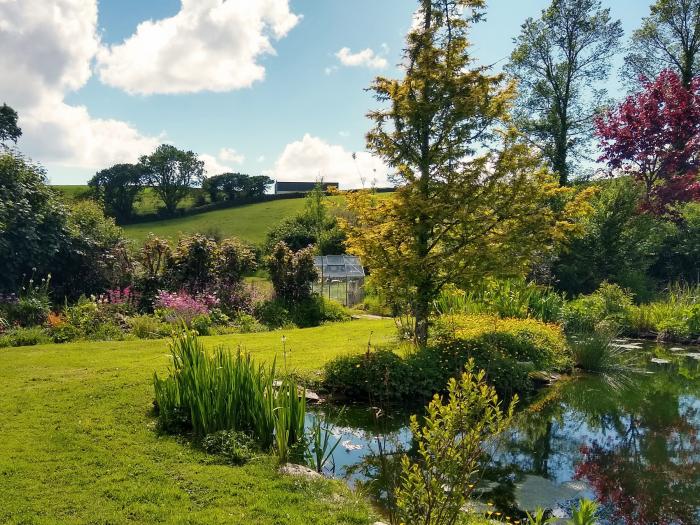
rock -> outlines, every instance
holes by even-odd
[[[562,379],[562,375],[557,373],[552,373],[544,371],[534,371],[529,373],[529,377],[536,383],[547,385],[550,385]]]
[[[685,349],[681,347],[671,347],[669,350],[672,352],[681,352],[685,351]]]
[[[388,525],[383,522],[375,522],[371,525]]]
[[[637,343],[629,343],[627,344],[617,344],[611,345],[619,349],[632,350],[640,350],[644,348],[639,344]]]
[[[297,477],[301,477],[310,480],[324,477],[321,474],[305,466],[294,464],[288,463],[283,465],[279,469],[279,473],[286,475]]]
[[[671,362],[670,360],[659,358],[653,358],[652,357],[651,362],[655,364],[666,365],[670,364]]]
[[[314,403],[319,403],[323,400],[322,399],[318,394],[310,390],[305,390],[305,397],[307,401]]]
[[[683,356],[697,360],[700,360],[700,353],[684,353]]]

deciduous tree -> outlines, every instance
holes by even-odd
[[[202,183],[204,176],[204,164],[193,151],[182,151],[172,145],[162,144],[150,155],[141,157],[140,162],[146,181],[162,199],[168,214],[173,215],[176,211],[178,203],[188,195],[191,188]]]
[[[644,18],[641,27],[633,33],[622,72],[623,78],[627,83],[636,87],[640,78],[655,79],[663,69],[673,69],[679,74],[684,85],[690,87],[692,80],[700,74],[700,0],[657,0],[650,6],[650,15]]]
[[[21,130],[18,126],[18,116],[16,111],[5,103],[0,107],[0,143],[8,141],[15,143],[22,134]]]
[[[566,226],[548,204],[569,190],[560,187],[529,148],[516,140],[514,131],[496,129],[506,118],[515,93],[513,84],[504,85],[502,75],[490,76],[474,64],[469,52],[468,29],[483,16],[484,0],[421,0],[405,53],[405,77],[399,80],[377,77],[372,87],[377,99],[388,107],[369,113],[376,126],[367,135],[368,148],[394,169],[399,187],[392,198],[380,199],[365,191],[346,196],[353,217],[343,221],[349,236],[348,245],[370,267],[373,282],[386,298],[404,299],[415,319],[416,342],[426,344],[431,303],[447,282],[467,282],[488,275],[517,274],[525,270],[534,251],[543,247]]]
[[[611,58],[616,53],[619,41],[623,33],[620,22],[611,20],[609,9],[603,9],[599,0],[553,0],[550,6],[543,11],[539,19],[528,18],[522,26],[521,33],[514,41],[516,45],[506,70],[519,80],[520,94],[515,115],[519,127],[542,152],[563,185],[569,181],[572,168],[590,142],[593,129],[592,122],[606,91],[599,86],[609,75]]]
[[[685,87],[679,73],[666,69],[654,81],[644,81],[643,91],[630,96],[616,108],[610,110],[595,121],[603,152],[600,160],[606,162],[612,172],[618,171],[633,176],[643,183],[645,189],[644,206],[647,210],[660,214],[668,212],[671,205],[700,199],[700,181],[697,176],[700,165],[700,79],[694,79],[689,89]]]
[[[134,203],[138,195],[143,188],[143,170],[139,165],[129,164],[117,164],[95,174],[88,184],[98,199],[103,205],[106,213],[120,222],[127,220],[132,216]]]

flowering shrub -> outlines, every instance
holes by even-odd
[[[193,296],[184,291],[175,292],[169,292],[162,290],[157,295],[155,304],[156,308],[164,311],[165,320],[169,322],[183,321],[189,326],[196,317],[209,314],[211,309],[219,304],[219,300],[212,294],[201,294]]]

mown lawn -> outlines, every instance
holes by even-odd
[[[166,373],[169,361],[166,341],[90,342],[1,349],[0,386],[0,523],[25,524],[73,523],[116,524],[124,523],[251,524],[370,524],[374,517],[367,501],[349,492],[341,482],[306,482],[278,476],[274,460],[266,457],[240,467],[221,465],[208,456],[171,436],[159,436],[154,430],[152,372]],[[223,343],[232,348],[242,346],[258,359],[282,361],[281,335],[287,336],[288,367],[310,376],[329,359],[342,353],[363,351],[370,335],[377,344],[395,336],[393,322],[362,320],[310,329],[203,338],[208,347]]]

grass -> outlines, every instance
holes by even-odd
[[[155,213],[163,206],[161,201],[153,189],[147,187],[139,197],[134,206],[134,212],[137,214],[144,214]],[[63,194],[67,201],[72,201],[85,196],[89,188],[87,185],[54,185],[53,187]],[[179,209],[190,209],[194,204],[195,200],[194,195],[187,197],[180,202],[178,206]]]
[[[265,202],[218,210],[190,216],[124,226],[126,236],[138,242],[142,242],[150,232],[158,236],[175,240],[182,234],[203,233],[211,233],[215,232],[225,238],[234,236],[251,243],[262,244],[268,231],[276,224],[285,218],[294,215],[303,209],[305,200],[300,198]]]
[[[240,467],[217,464],[211,457],[170,436],[159,436],[154,430],[152,373],[166,374],[170,360],[165,340],[150,341],[90,342],[3,349],[0,371],[0,413],[4,414],[0,450],[0,523],[23,524],[133,523],[242,524],[368,524],[375,520],[368,503],[349,492],[340,482],[304,482],[277,475],[274,458],[266,457]],[[373,342],[390,341],[395,329],[392,321],[362,321],[306,329],[201,338],[207,348],[221,343],[233,348],[241,344],[259,361],[269,362],[276,356],[281,367],[281,335],[287,336],[287,367],[310,377],[328,360],[340,354],[363,351],[371,331]]]

